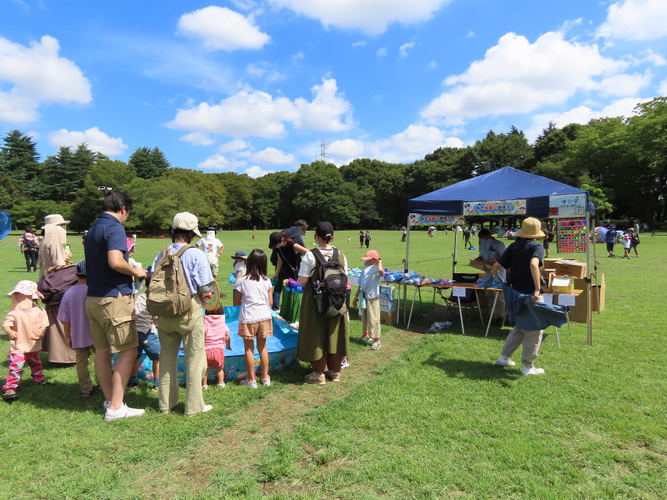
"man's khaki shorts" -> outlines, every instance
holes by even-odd
[[[130,349],[136,349],[138,345],[138,337],[136,329],[134,313],[134,298],[132,294],[124,296],[120,294],[115,297],[86,297],[86,312],[90,322],[90,329],[95,349],[103,349],[110,348],[112,353],[116,353]]]

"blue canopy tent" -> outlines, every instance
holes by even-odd
[[[411,226],[410,214],[417,214],[447,216],[490,220],[511,217],[529,217],[544,218],[553,216],[553,199],[564,196],[573,196],[581,199],[578,205],[584,207],[578,216],[586,218],[587,264],[589,264],[589,246],[590,214],[594,213],[590,204],[588,192],[544,177],[522,171],[509,167],[501,169],[451,185],[409,200],[408,205],[408,228],[405,265],[406,273],[409,263],[410,225]],[[500,209],[497,215],[482,211],[477,215],[476,207],[490,201],[502,200],[520,200],[516,205],[522,207],[513,213]],[[456,235],[455,244],[453,270],[456,270]],[[589,344],[591,340],[590,320],[588,321]],[[590,265],[586,280],[590,284]],[[590,287],[586,288],[587,297],[590,292]]]

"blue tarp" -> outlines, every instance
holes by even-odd
[[[510,167],[506,167],[480,176],[465,180],[410,200],[408,204],[409,213],[458,216],[464,213],[463,202],[526,199],[526,215],[541,218],[549,217],[549,195],[589,195],[586,191],[540,176],[521,171]]]

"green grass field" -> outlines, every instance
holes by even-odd
[[[423,335],[431,321],[430,295],[416,311],[410,333],[402,325],[382,327],[383,348],[376,352],[353,342],[350,368],[343,371],[341,383],[320,388],[300,383],[309,367],[299,363],[273,375],[273,386],[255,391],[229,383],[225,389],[209,388],[204,398],[215,410],[192,418],[184,418],[182,402],[173,414],[161,415],[157,410],[157,395],[144,386],[127,394],[128,405],[148,408],[143,418],[109,423],[102,421],[101,396],[81,399],[74,368],[45,364],[45,375],[55,386],[34,387],[28,374],[22,383],[18,402],[0,405],[0,444],[6,458],[0,472],[0,498],[348,498],[665,498],[667,490],[667,391],[665,319],[667,237],[644,235],[640,247],[641,257],[629,260],[605,258],[604,245],[598,245],[600,268],[607,281],[606,311],[594,316],[592,348],[586,345],[586,325],[573,324],[571,336],[563,327],[559,349],[552,329],[548,330],[536,365],[545,368],[546,376],[521,378],[519,369],[500,368],[494,364],[509,329],[492,327],[488,338],[473,317],[462,336],[457,322],[441,335]],[[410,268],[434,278],[450,278],[454,235],[427,237],[425,232],[412,232]],[[27,272],[15,244],[18,235],[12,234],[0,244],[0,312],[4,316],[11,304],[6,294],[19,279],[36,279]],[[236,250],[267,249],[269,231],[258,231],[254,242],[249,231],[219,233],[225,245],[219,278],[226,306],[231,304],[231,289],[226,280],[232,270],[231,256]],[[374,232],[372,244],[388,268],[401,268],[406,253],[398,232]],[[363,254],[354,231],[340,231],[335,241],[353,266]],[[167,240],[139,239],[136,259],[147,266]],[[77,260],[83,256],[79,235],[68,236]],[[359,337],[361,328],[353,310],[351,338]],[[459,263],[477,255],[460,247]],[[8,352],[7,336],[0,336],[0,350]],[[436,306],[435,319],[442,319],[444,307]],[[5,377],[8,364],[4,359],[0,376]]]

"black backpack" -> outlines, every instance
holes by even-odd
[[[334,247],[331,261],[325,260],[319,249],[312,250],[313,254],[320,263],[319,280],[313,281],[315,299],[319,313],[332,317],[342,316],[348,312],[350,294],[348,289],[347,276],[343,264],[340,262],[338,249]]]

